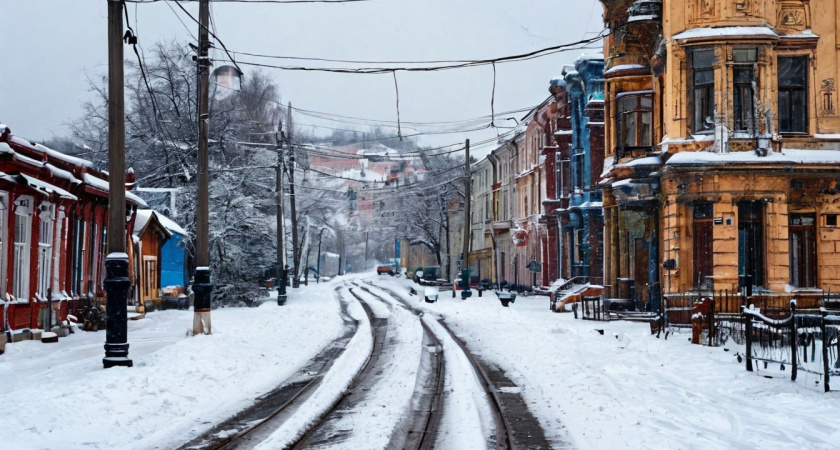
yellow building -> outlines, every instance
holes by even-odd
[[[836,107],[835,81],[840,73],[840,34],[840,0],[715,0],[657,1],[602,0],[610,35],[606,42],[606,160],[602,184],[605,196],[605,249],[607,296],[633,299],[658,309],[660,295],[753,290],[771,295],[812,296],[840,289],[840,185],[840,112]]]

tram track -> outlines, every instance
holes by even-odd
[[[417,373],[409,408],[396,424],[382,424],[389,426],[394,425],[386,448],[417,449],[434,449],[434,440],[440,418],[440,401],[444,388],[444,368],[441,345],[432,331],[421,323],[423,329],[422,348],[420,355],[420,368]],[[374,333],[374,349],[373,354],[367,365],[360,373],[347,393],[324,418],[321,422],[307,432],[292,448],[299,449],[326,448],[345,439],[344,431],[336,424],[344,414],[353,414],[356,407],[365,402],[369,392],[377,388],[390,357],[396,356],[399,350],[388,334],[388,319],[372,318]],[[351,288],[349,292],[357,299],[370,316],[373,316],[369,302]],[[387,306],[391,317],[395,313],[390,303],[381,298],[375,299]]]
[[[394,299],[420,316],[423,321],[435,321],[448,335],[459,348],[473,368],[491,404],[496,431],[495,436],[497,449],[548,449],[552,448],[536,418],[530,411],[517,385],[506,376],[503,371],[475,356],[468,348],[466,344],[448,325],[444,320],[432,318],[421,309],[406,301],[405,297],[389,288],[366,281],[367,284],[390,295]]]
[[[251,406],[220,423],[181,446],[178,450],[209,450],[246,448],[253,447],[300,409],[321,384],[325,375],[332,367],[335,362],[343,353],[351,339],[355,336],[359,328],[359,321],[353,318],[348,310],[350,304],[342,298],[341,287],[337,287],[334,292],[340,304],[340,315],[345,325],[341,335],[327,346],[292,376],[271,392],[257,398]]]
[[[345,325],[342,334],[295,374],[276,389],[255,400],[253,405],[183,445],[179,449],[231,449],[252,448],[272,441],[272,434],[285,425],[287,430],[296,429],[276,448],[312,449],[329,448],[334,445],[348,445],[361,437],[355,427],[346,423],[356,415],[377,414],[368,408],[375,392],[388,393],[388,384],[397,379],[389,367],[408,354],[419,354],[411,342],[421,336],[418,329],[422,328],[418,367],[401,373],[415,376],[413,391],[403,390],[404,399],[410,398],[404,411],[398,406],[387,419],[383,416],[376,447],[410,449],[432,449],[441,444],[436,442],[442,429],[448,395],[446,359],[457,356],[459,374],[475,373],[474,381],[460,386],[474,386],[475,392],[483,392],[491,418],[482,412],[483,420],[472,425],[483,432],[488,446],[500,449],[529,448],[549,448],[542,431],[513,384],[503,374],[471,354],[464,342],[440,320],[414,306],[403,296],[387,288],[367,282],[336,287],[335,292]],[[351,371],[330,370],[360,330],[362,309],[370,326],[370,335],[363,345],[370,349],[368,354],[358,353]],[[329,397],[319,391],[325,378],[345,379],[342,385],[334,385]],[[416,324],[407,314],[416,316],[420,326],[401,338],[397,325]],[[303,423],[295,414],[304,411],[309,418]],[[354,306],[356,318],[348,311],[355,302],[362,307]],[[444,348],[457,352],[444,358]],[[457,426],[453,429],[449,418],[449,432],[459,433]],[[289,422],[301,423],[300,428],[290,426]],[[390,318],[399,318],[389,327]],[[467,363],[460,359],[459,353],[463,354]],[[387,316],[381,306],[387,307]]]

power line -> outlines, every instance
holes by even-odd
[[[261,3],[272,4],[286,4],[309,3],[349,3],[375,1],[373,0],[210,0],[211,3],[252,3],[257,4]],[[174,1],[177,3],[178,0],[124,0],[125,2],[138,4],[149,3],[167,2]],[[179,0],[185,2],[197,2],[201,0]]]
[[[601,40],[608,29],[604,29],[597,36],[570,43],[556,45],[520,54],[506,56],[487,59],[438,61],[444,65],[421,67],[380,67],[358,68],[325,68],[284,66],[245,62],[243,64],[261,67],[303,71],[320,71],[341,73],[374,74],[392,73],[396,71],[437,71],[473,67],[492,64],[527,60],[569,50],[580,49],[587,45]],[[250,1],[239,0],[213,0],[219,2],[257,3],[261,2],[270,3],[333,3],[371,1],[373,0],[257,0]],[[231,62],[241,71],[231,53],[220,38],[214,32],[208,31],[222,46]],[[303,58],[299,57],[296,59],[314,61],[351,63],[347,60],[335,60],[324,58]],[[194,22],[199,23],[180,3],[194,0],[170,0],[175,2]],[[398,64],[416,64],[437,63],[433,61],[403,61]],[[158,1],[171,1],[169,0],[124,0],[139,3],[152,3]],[[258,57],[290,59],[287,57],[280,57],[248,53],[252,56]],[[225,61],[213,60],[221,62]]]
[[[182,6],[178,0],[173,0],[177,6],[201,27],[205,28],[207,32],[217,40],[224,50],[228,57],[230,61],[240,72],[243,72],[221,39],[207,27],[203,25],[194,17]],[[214,61],[220,61],[219,59]],[[179,0],[182,1],[186,0]]]
[[[358,68],[336,67],[317,67],[282,65],[254,62],[240,61],[243,65],[291,71],[309,71],[351,74],[389,74],[397,71],[412,72],[429,72],[468,68],[496,64],[523,61],[533,59],[565,51],[584,49],[587,45],[602,40],[604,30],[595,37],[586,39],[571,43],[558,45],[544,48],[525,53],[488,59],[470,60],[448,64],[419,67],[411,67],[407,65],[395,67],[362,67]],[[424,62],[407,62],[403,64],[421,64]]]
[[[329,121],[354,125],[370,126],[385,125],[396,125],[396,121],[381,119],[369,119],[310,110],[292,106],[291,109],[303,115]],[[448,121],[431,121],[427,122],[409,121],[402,121],[402,125],[421,126],[452,125],[473,122],[485,121],[491,118],[491,115],[484,115],[473,118]],[[524,112],[531,111],[535,106],[529,106],[507,111],[496,114],[496,117],[517,114]],[[243,95],[256,98],[257,96],[222,85],[216,86],[235,92],[239,95]],[[289,107],[275,100],[266,99],[267,102],[276,104],[284,108]],[[318,126],[310,124],[299,124],[306,126]],[[359,131],[357,130],[344,130],[347,131]],[[331,128],[322,126],[321,128]]]

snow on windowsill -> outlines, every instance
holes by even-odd
[[[709,28],[705,27],[692,29],[684,31],[673,36],[674,40],[695,39],[721,37],[729,37],[746,36],[744,37],[761,36],[779,38],[779,36],[775,31],[768,27],[754,27],[736,26],[734,27],[729,27]]]
[[[605,76],[615,73],[620,72],[635,70],[645,70],[649,69],[646,66],[637,64],[624,64],[618,65],[607,70],[602,74]]]

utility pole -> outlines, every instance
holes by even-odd
[[[317,269],[316,267],[317,274],[316,283],[320,283],[321,273],[321,249],[322,235],[325,229],[326,228],[322,228],[319,233],[319,240],[317,256]]]
[[[465,143],[465,184],[464,233],[462,264],[462,272],[461,277],[463,284],[463,288],[461,294],[462,300],[471,296],[470,285],[469,255],[470,241],[470,223],[471,221],[470,216],[471,212],[470,208],[471,198],[470,148],[470,142],[468,138]]]
[[[293,263],[294,264],[292,286],[294,288],[298,288],[301,274],[300,267],[301,257],[300,253],[301,249],[298,240],[298,228],[296,210],[295,184],[294,180],[295,170],[295,160],[294,149],[290,140],[286,140],[289,155],[289,168],[288,168],[290,184],[290,208],[292,227]],[[288,135],[291,136],[293,123],[291,119],[292,115],[292,110],[291,103],[289,103],[287,112],[288,116],[287,125],[289,129]]]
[[[104,286],[107,293],[107,321],[105,351],[103,367],[123,366],[130,367],[134,364],[128,357],[127,328],[127,295],[130,284],[128,269],[128,256],[126,252],[125,195],[125,141],[123,28],[123,5],[121,1],[108,0],[108,38],[109,72],[108,108],[109,122],[109,187],[108,254],[106,258],[106,275]]]
[[[209,64],[208,51],[210,46],[209,37],[209,0],[200,0],[199,11],[199,36],[197,64],[199,80],[198,117],[199,132],[198,139],[198,194],[196,210],[196,267],[194,275],[193,289],[195,293],[193,334],[210,334],[212,329],[210,316],[212,284],[210,280],[211,275],[209,260],[209,160],[208,151],[209,129]]]
[[[284,159],[282,146],[285,140],[282,128],[282,111],[278,123],[278,130],[276,135],[277,153],[277,160],[275,168],[276,184],[275,198],[276,208],[276,219],[277,259],[276,264],[277,274],[278,306],[284,305],[287,299],[286,286],[288,273],[285,264],[285,241],[284,218],[283,168]]]

